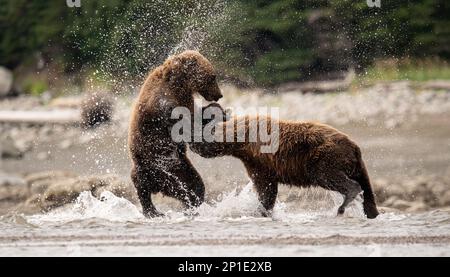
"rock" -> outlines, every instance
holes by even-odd
[[[439,198],[439,204],[442,206],[450,206],[450,191],[446,191],[446,192],[442,194]]]
[[[73,142],[69,139],[65,139],[67,140],[63,140],[59,145],[59,148],[63,150],[70,148],[73,144]]]
[[[45,172],[42,172],[30,174],[24,177],[24,180],[29,184],[32,194],[39,194],[44,193],[47,188],[53,184],[57,182],[61,182],[65,180],[69,180],[76,177],[75,173],[64,171],[49,171]]]
[[[23,153],[15,144],[13,140],[9,137],[7,137],[7,138],[1,141],[0,144],[0,157],[3,159],[20,159],[23,157]]]
[[[133,203],[137,203],[137,197],[133,188],[129,185],[121,181],[119,177],[115,175],[102,175],[104,176],[88,177],[79,177],[63,179],[60,179],[48,186],[42,194],[39,200],[35,199],[33,203],[38,203],[43,210],[47,210],[65,205],[73,202],[78,197],[81,192],[89,191],[98,198],[103,191],[109,191],[113,193],[117,196],[125,198]]]
[[[395,200],[397,201],[393,201],[392,206],[394,208],[401,210],[405,210],[410,209],[413,205],[414,207],[414,202],[410,202],[400,199]]]
[[[389,181],[382,179],[374,179],[373,186],[378,203],[388,207],[395,208],[412,212],[421,211],[439,208],[450,207],[450,191],[447,189],[450,184],[450,174],[447,173],[439,176],[433,175],[419,175],[406,179],[394,179]]]
[[[9,96],[11,92],[13,83],[13,76],[12,72],[4,67],[1,67],[0,65],[0,98],[2,97]]]
[[[42,93],[40,97],[42,103],[44,104],[48,104],[51,100],[53,96],[52,92],[50,91],[46,91]]]
[[[393,196],[399,197],[403,197],[406,192],[406,189],[400,184],[396,182],[390,183],[386,180],[382,179],[377,179],[375,180],[374,181],[374,191],[376,195],[377,200],[381,202],[383,202]]]
[[[382,203],[383,207],[384,206],[401,210],[405,210],[413,206],[413,202],[406,201],[396,196],[392,196]]]
[[[388,198],[391,194],[387,192],[387,190],[389,187],[387,180],[383,179],[377,179],[372,182],[373,184],[373,189],[375,194],[378,201],[383,202]]]
[[[44,126],[39,129],[39,137],[42,138],[46,139],[50,137],[54,132],[53,128],[51,126],[47,125]]]
[[[47,160],[51,157],[50,156],[49,152],[42,152],[38,153],[36,157],[38,159],[36,160],[42,161]]]
[[[396,196],[393,196],[389,197],[387,200],[383,201],[379,201],[381,202],[383,206],[392,207],[393,207],[394,203],[394,202],[398,200],[398,197]]]
[[[32,195],[24,202],[17,206],[16,210],[20,210],[22,212],[27,212],[31,214],[34,214],[39,212],[42,210],[41,205],[41,199],[40,195],[36,194],[37,195]]]
[[[80,137],[79,135],[78,143],[82,145],[83,144],[89,143],[90,142],[95,139],[95,135],[85,132],[87,133],[83,133]]]
[[[4,201],[17,202],[22,201],[28,198],[30,194],[30,190],[28,185],[26,181],[18,177],[12,176],[4,176],[0,175],[0,201]]]
[[[390,207],[378,206],[378,209],[381,214],[390,213],[394,213],[398,212],[398,209],[392,208]]]
[[[40,172],[26,175],[24,179],[25,179],[26,182],[30,184],[41,181],[62,178],[70,178],[75,177],[77,176],[73,173],[68,171],[47,171],[43,172]]]
[[[116,195],[116,196],[125,198],[126,199],[133,203],[139,203],[135,188],[129,183],[123,182],[118,176],[112,175],[108,175],[103,177],[108,184],[106,186],[102,186],[95,189],[94,194],[94,196],[99,197],[101,193],[105,191],[109,191]]]
[[[34,140],[35,137],[25,135],[25,136],[19,139],[15,139],[14,142],[15,147],[22,153],[25,153],[31,150]]]
[[[41,202],[42,208],[48,210],[48,209],[57,207],[73,202],[78,196],[81,192],[86,191],[91,191],[92,189],[91,185],[87,182],[85,182],[76,178],[64,180],[54,183],[47,188],[43,194],[41,198]]]
[[[427,210],[427,205],[423,202],[413,202],[411,206],[405,210],[408,212],[418,212]]]

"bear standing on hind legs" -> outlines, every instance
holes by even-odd
[[[186,142],[173,142],[171,135],[171,130],[176,121],[171,119],[172,110],[177,107],[184,107],[194,114],[194,101],[193,94],[198,93],[208,101],[218,101],[222,96],[216,80],[214,69],[210,62],[197,51],[186,51],[181,54],[169,57],[163,64],[151,72],[141,89],[138,99],[132,112],[128,139],[128,145],[132,163],[131,177],[137,191],[143,210],[144,215],[151,217],[163,215],[155,207],[152,202],[151,195],[160,192],[167,196],[173,197],[181,201],[188,208],[199,206],[204,200],[205,186],[200,176],[186,156]]]

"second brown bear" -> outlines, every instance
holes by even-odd
[[[341,193],[345,198],[338,210],[339,215],[343,214],[348,204],[362,191],[364,212],[368,218],[375,218],[379,214],[366,167],[362,159],[360,148],[346,135],[327,125],[309,122],[300,122],[276,120],[265,116],[236,116],[226,121],[227,115],[218,104],[212,105],[215,109],[219,108],[223,116],[215,123],[215,141],[207,142],[191,143],[190,148],[198,154],[206,158],[228,155],[233,156],[241,160],[253,182],[261,204],[260,210],[265,217],[270,214],[274,206],[277,196],[279,183],[302,187],[316,186]],[[275,138],[279,147],[272,153],[263,153],[260,148],[266,144],[261,141],[259,135],[255,141],[249,141],[250,134],[254,131],[250,126],[265,126],[268,135],[271,131],[272,123],[276,123],[277,129]],[[225,133],[230,129],[232,141],[227,141]],[[239,143],[238,135],[248,140]],[[253,133],[260,133],[260,129]],[[264,124],[259,125],[263,120]]]

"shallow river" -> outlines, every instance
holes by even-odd
[[[296,210],[294,205],[278,202],[272,218],[262,218],[253,214],[257,204],[256,196],[249,185],[239,192],[233,191],[226,194],[218,201],[200,206],[195,216],[187,215],[161,206],[167,217],[158,219],[147,219],[143,217],[138,208],[131,203],[108,192],[103,193],[102,201],[95,198],[88,192],[81,194],[74,204],[49,213],[28,216],[15,214],[6,215],[0,218],[0,226],[2,234],[0,238],[0,255],[5,256],[31,255],[46,256],[50,255],[91,256],[101,255],[116,256],[185,256],[209,256],[214,255],[237,256],[302,256],[306,255],[347,256],[366,256],[417,255],[450,256],[450,213],[443,211],[410,214],[394,212],[385,212],[374,220],[364,219],[359,201],[352,205],[343,217],[337,217],[335,213],[339,197],[335,195],[336,203],[332,209]]]

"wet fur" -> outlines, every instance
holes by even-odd
[[[374,218],[379,214],[376,205],[374,196],[366,168],[361,156],[360,148],[345,134],[327,125],[309,122],[279,121],[279,148],[277,152],[268,154],[260,152],[261,142],[212,142],[191,143],[190,148],[195,152],[204,157],[209,158],[227,155],[233,156],[241,160],[254,184],[261,204],[260,211],[266,216],[270,214],[274,206],[278,190],[278,184],[282,183],[294,186],[303,187],[318,186],[328,190],[336,191],[344,195],[344,203],[338,208],[338,215],[343,214],[347,205],[363,190],[364,211],[368,218]],[[249,123],[252,121],[267,120],[269,133],[271,117],[246,116],[244,117],[234,117],[227,121],[218,124],[216,127],[225,129],[228,124],[245,124],[246,137],[248,137]],[[235,141],[237,136],[235,127]]]
[[[200,176],[186,156],[186,146],[184,142],[178,143],[174,142],[171,137],[171,127],[177,122],[170,119],[173,108],[183,106],[194,112],[194,101],[193,96],[196,92],[209,101],[216,101],[222,97],[215,76],[214,70],[209,61],[196,51],[187,51],[169,58],[163,64],[152,71],[142,87],[132,112],[128,138],[128,146],[132,164],[131,178],[136,189],[142,206],[144,215],[151,217],[161,215],[152,203],[151,195],[159,192],[182,201],[187,208],[199,206],[204,200],[205,186]]]

